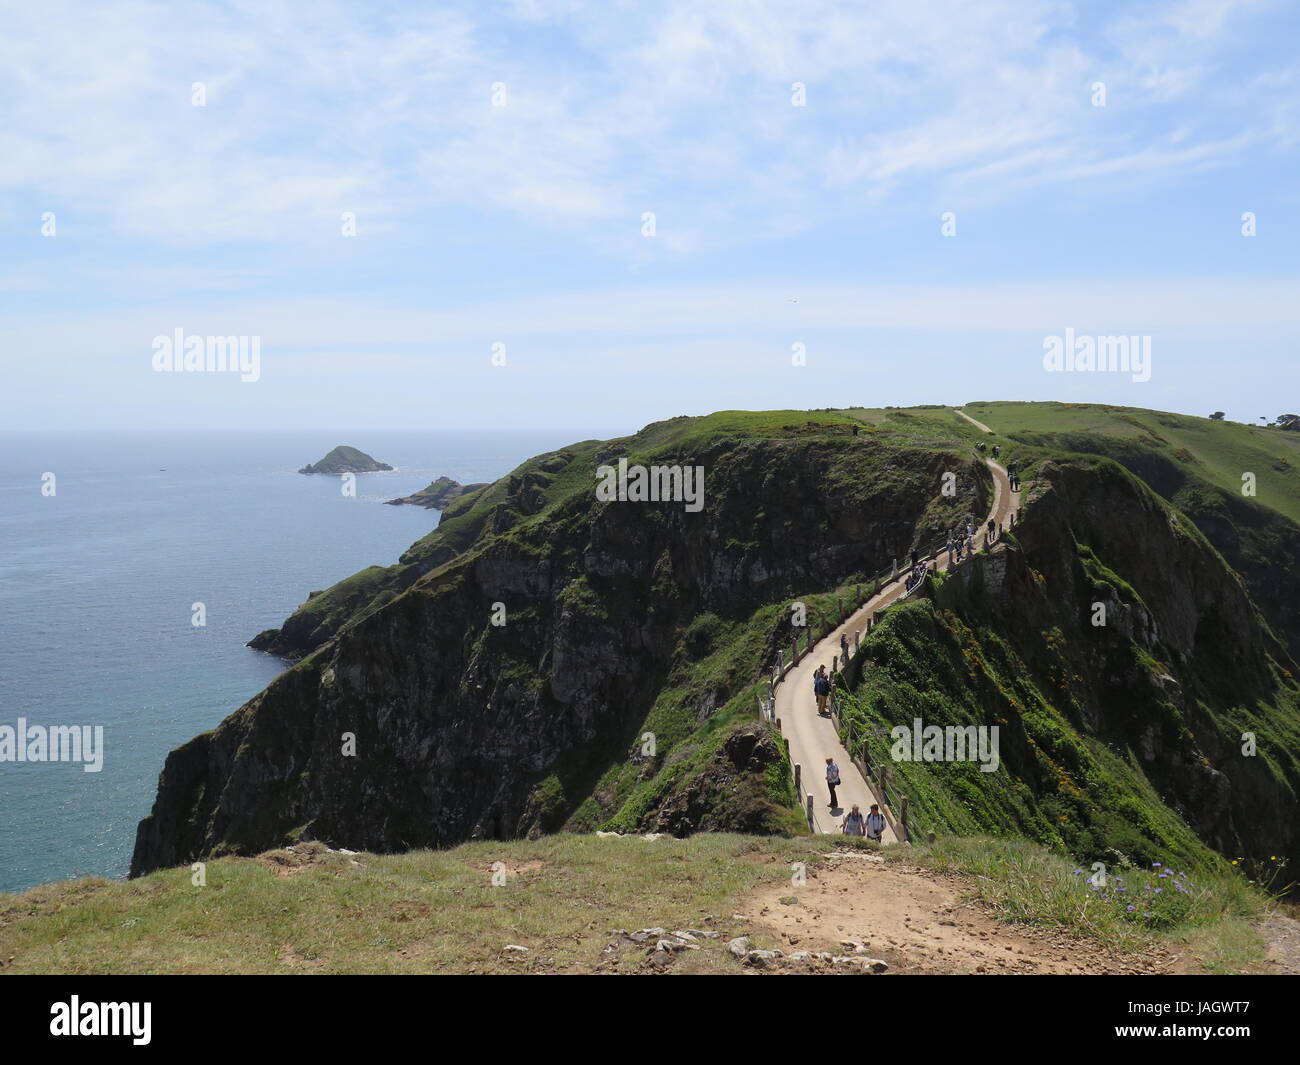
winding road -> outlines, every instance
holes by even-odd
[[[829,671],[833,660],[840,652],[840,635],[846,633],[852,646],[854,633],[864,631],[872,614],[899,600],[905,593],[905,570],[804,655],[775,688],[775,714],[780,719],[782,732],[789,742],[791,763],[801,765],[800,803],[805,803],[807,794],[813,796],[813,829],[821,834],[839,831],[843,818],[855,803],[865,816],[873,803],[884,805],[855,766],[841,742],[832,718],[817,715],[812,676],[821,664]],[[994,503],[984,522],[992,518],[1002,530],[1019,507],[1019,495],[1011,492],[1006,469],[991,459],[985,460],[994,476]],[[825,758],[833,757],[840,771],[841,784],[837,788],[838,805],[831,809],[825,777]],[[948,569],[947,552],[941,550],[934,562],[940,571]],[[892,823],[884,832],[881,842],[898,842]],[[992,430],[959,410],[953,411],[987,433]]]

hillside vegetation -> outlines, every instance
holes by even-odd
[[[879,762],[881,735],[920,716],[928,723],[1000,726],[1003,768],[987,775],[968,764],[889,764],[922,830],[1032,840],[1075,860],[1125,869],[1174,860],[1207,875],[1300,859],[1300,717],[1295,660],[1300,638],[1300,557],[1290,434],[1151,412],[1054,404],[973,404],[964,409],[995,429],[991,437],[944,407],[728,413],[658,422],[622,440],[581,442],[530,460],[506,477],[449,505],[438,528],[411,547],[396,566],[373,568],[312,598],[270,638],[301,661],[227,721],[169,756],[152,816],[142,822],[132,871],[137,874],[207,856],[254,853],[301,838],[378,851],[590,830],[795,834],[802,831],[783,739],[754,712],[776,653],[791,645],[791,605],[806,604],[814,634],[826,631],[842,595],[966,516],[986,513],[992,485],[978,445],[996,445],[1024,474],[1023,521],[995,553],[930,587],[929,597],[891,610],[862,648],[860,677],[841,694],[846,724]],[[707,504],[696,514],[677,505],[598,502],[593,491],[597,466],[637,462],[704,466]],[[1257,496],[1241,495],[1242,472],[1256,472]],[[340,756],[343,734],[355,736],[357,754]],[[946,473],[955,474],[956,496],[939,492]],[[1091,622],[1100,602],[1109,622]]]

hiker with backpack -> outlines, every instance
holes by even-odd
[[[851,811],[845,818],[842,824],[842,830],[845,835],[860,837],[866,836],[866,823],[858,805],[854,804]]]
[[[836,788],[841,784],[839,769],[832,757],[826,757],[826,777],[830,799],[829,807],[833,810],[838,807]]]
[[[819,716],[825,716],[827,712],[827,700],[831,690],[830,681],[824,666],[819,666],[814,676],[814,693],[816,697],[817,707]]]
[[[878,804],[872,804],[865,823],[866,831],[866,838],[881,842],[883,832],[887,826],[886,819],[880,811]]]

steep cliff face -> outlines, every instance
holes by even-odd
[[[1081,453],[1103,455],[1116,460],[1189,517],[1246,583],[1252,600],[1281,639],[1287,642],[1292,657],[1300,656],[1300,526],[1255,497],[1244,496],[1240,490],[1229,491],[1209,479],[1191,451],[1085,433],[1056,433],[1052,434],[1019,434],[1028,442]],[[1241,474],[1260,464],[1258,455],[1240,461]],[[1288,462],[1282,455],[1264,461],[1284,469]]]
[[[577,817],[587,828],[622,811],[635,822],[681,831],[708,826],[776,830],[782,817],[784,745],[767,728],[714,713],[756,678],[761,660],[734,666],[696,695],[689,728],[661,727],[653,754],[642,752],[642,725],[662,707],[665,687],[710,648],[693,622],[707,614],[723,626],[775,627],[763,609],[794,594],[833,588],[853,575],[873,572],[989,497],[988,471],[969,457],[866,431],[844,414],[811,421],[699,431],[692,419],[661,423],[628,440],[586,443],[534,461],[448,512],[438,530],[360,590],[326,593],[335,608],[311,630],[307,657],[218,727],[169,755],[153,811],[139,826],[132,875],[208,854],[255,852],[304,835],[354,849],[390,850],[552,830]],[[635,461],[697,465],[705,469],[706,506],[693,514],[681,504],[596,500],[596,468],[628,455]],[[943,473],[957,473],[957,497],[939,496]],[[605,771],[622,766],[628,772],[620,784]]]
[[[299,837],[379,851],[572,829],[791,831],[798,824],[783,741],[753,715],[761,672],[790,638],[790,602],[834,615],[836,588],[871,574],[990,500],[990,475],[970,447],[985,436],[941,408],[904,412],[738,413],[658,423],[620,441],[585,441],[527,462],[507,477],[449,505],[439,526],[390,567],[373,567],[313,597],[273,634],[273,649],[303,660],[222,724],[169,755],[153,811],[139,826],[133,874],[222,852],[252,853]],[[859,742],[913,721],[1001,728],[1002,769],[925,762],[892,765],[920,826],[947,832],[1022,834],[1078,858],[1114,863],[1279,855],[1300,859],[1300,701],[1294,555],[1300,528],[1287,517],[1289,473],[1273,478],[1274,508],[1241,501],[1197,474],[1149,432],[1142,442],[1002,440],[1026,476],[1029,506],[1002,548],[932,586],[933,595],[891,610],[863,646],[861,684],[843,700]],[[625,456],[630,462],[703,466],[704,507],[597,499],[596,470]],[[956,496],[940,491],[953,473]]]
[[[942,581],[931,600],[907,607],[873,635],[863,652],[874,664],[849,702],[858,730],[911,723],[913,712],[936,724],[999,726],[1003,763],[995,774],[941,762],[895,767],[922,824],[941,831],[1020,833],[1072,854],[1080,861],[1199,861],[1207,847],[1231,858],[1285,856],[1300,860],[1300,698],[1295,661],[1250,598],[1247,586],[1190,520],[1114,463],[1088,457],[1043,462],[1035,472],[1033,499],[1006,549]]]

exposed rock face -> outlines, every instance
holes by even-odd
[[[132,874],[220,852],[256,853],[292,838],[314,838],[351,849],[384,851],[554,830],[598,787],[599,766],[625,760],[674,663],[682,630],[701,613],[747,617],[758,605],[876,571],[953,518],[933,509],[942,473],[957,470],[963,490],[952,511],[981,508],[989,497],[987,470],[972,460],[931,449],[891,448],[845,429],[830,439],[710,440],[679,460],[706,465],[708,505],[698,514],[677,505],[595,501],[595,467],[621,455],[627,443],[599,444],[522,469],[491,488],[498,500],[487,517],[461,510],[461,521],[483,522],[475,539],[459,554],[446,546],[464,531],[446,516],[429,543],[374,579],[375,599],[334,626],[326,642],[215,730],[172,752],[163,771],[153,812],[140,824]],[[648,806],[640,822],[683,832],[707,826],[751,831],[770,805],[754,782],[783,750],[766,726],[753,725],[727,743],[715,763],[680,796],[670,789]],[[558,772],[565,792],[542,802],[534,786]],[[356,756],[342,754],[347,732],[356,736]],[[491,624],[497,603],[505,604],[505,624]],[[306,605],[339,596],[334,589]]]
[[[450,504],[439,526],[390,568],[373,567],[308,600],[268,641],[305,659],[220,725],[169,755],[153,811],[139,826],[132,874],[222,853],[255,854],[301,837],[373,852],[554,831],[583,820],[631,831],[778,831],[770,782],[787,771],[781,737],[753,719],[709,733],[719,706],[747,690],[773,655],[785,605],[905,557],[965,513],[985,514],[990,494],[986,467],[964,454],[822,426],[767,438],[706,436],[657,457],[706,467],[706,506],[695,514],[678,505],[596,501],[595,467],[662,445],[672,423],[661,423],[624,442],[586,442],[527,463],[508,477]],[[995,827],[1015,832],[1018,817],[1035,819],[1054,844],[1139,839],[1138,821],[1173,822],[1223,852],[1269,845],[1300,860],[1295,814],[1300,765],[1293,742],[1300,714],[1285,609],[1266,625],[1243,581],[1191,522],[1112,461],[1074,456],[1040,466],[1027,512],[1003,550],[970,566],[934,594],[966,594],[973,613],[965,621],[920,602],[897,608],[918,641],[896,638],[896,664],[878,657],[874,670],[951,667],[948,691],[929,675],[909,691],[923,705],[980,703],[981,721],[1002,721],[1002,757],[1017,782],[1003,794],[1021,805]],[[771,638],[755,640],[741,670],[714,662],[712,631],[769,616]],[[1052,806],[1094,786],[1082,769],[1122,761],[1124,791],[1084,807]],[[1239,757],[1245,729],[1267,736],[1265,757]],[[645,732],[665,731],[664,749],[642,762],[636,751]],[[944,472],[958,473],[959,496],[935,502]],[[961,623],[991,634],[988,644],[960,643]],[[635,795],[610,798],[619,773],[634,780]],[[1089,622],[1097,602],[1107,607],[1104,631]],[[677,684],[683,675],[703,678],[689,690]]]
[[[298,472],[304,474],[319,474],[340,476],[347,473],[361,473],[393,470],[392,466],[379,462],[366,453],[346,445],[341,445],[334,448],[317,463],[304,466]]]
[[[406,504],[422,506],[428,509],[444,510],[449,504],[463,496],[477,491],[482,488],[486,487],[486,483],[463,485],[451,478],[444,476],[439,478],[423,489],[409,496],[386,501],[388,505],[402,505]]]

